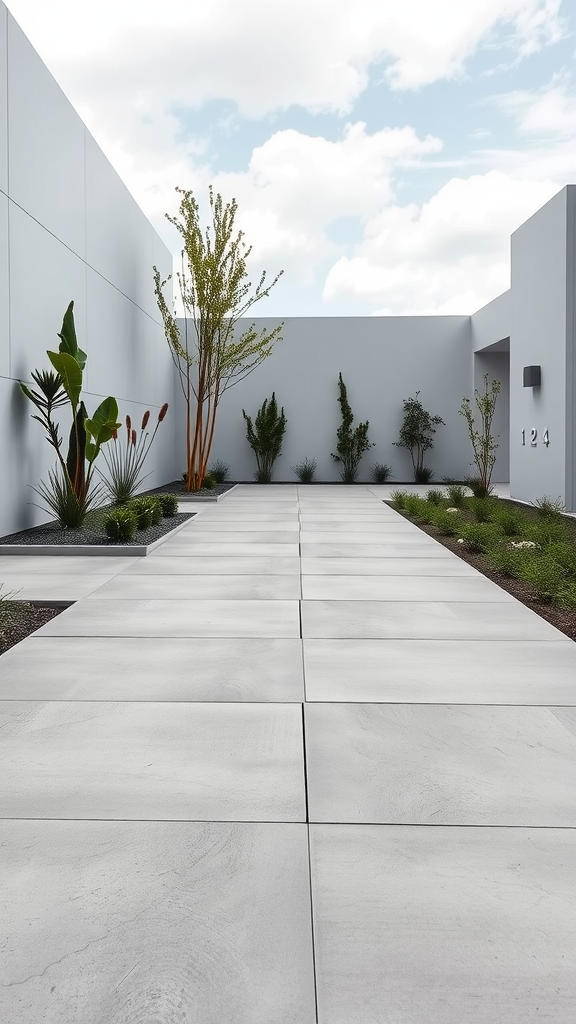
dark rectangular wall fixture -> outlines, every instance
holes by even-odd
[[[541,386],[541,365],[532,365],[523,367],[523,386],[528,387]]]

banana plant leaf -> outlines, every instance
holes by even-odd
[[[52,364],[62,379],[62,383],[73,409],[75,415],[79,401],[82,388],[82,369],[77,360],[71,355],[65,352],[56,352],[47,351],[47,354]]]
[[[57,336],[62,340],[59,349],[59,353],[65,353],[73,357],[79,365],[81,370],[84,369],[87,357],[87,354],[78,347],[73,311],[74,303],[72,299],[64,315],[61,332]]]
[[[112,438],[114,432],[120,428],[121,424],[118,420],[118,406],[116,400],[109,395],[99,406],[91,418],[87,418],[84,424],[86,432],[86,457],[90,463],[94,462],[100,450],[101,446]]]

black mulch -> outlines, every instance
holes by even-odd
[[[21,532],[0,538],[0,544],[45,545],[90,545],[94,546],[109,545],[113,543],[97,525],[97,519],[91,519],[92,525],[86,525],[78,529],[64,529],[54,522],[35,527]],[[194,516],[196,512],[191,511],[164,518],[158,524],[137,532],[133,540],[114,544],[120,550],[136,545],[148,545],[163,537],[177,526]]]

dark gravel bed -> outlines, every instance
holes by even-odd
[[[234,482],[226,482],[222,484],[218,484],[211,488],[202,488],[198,491],[188,492],[182,480],[176,480],[162,486],[143,492],[137,496],[145,496],[154,495],[160,493],[168,493],[176,495],[182,499],[199,498],[215,498],[224,494],[237,484]]]
[[[64,610],[64,607],[34,606],[26,602],[12,601],[1,601],[0,606],[0,655],[1,655],[44,625]]]
[[[63,529],[56,522],[52,522],[0,538],[0,545],[15,544],[32,546],[37,545],[84,545],[99,546],[113,544],[98,525],[97,513],[88,524],[79,529]],[[177,526],[194,516],[195,512],[191,511],[164,518],[161,522],[146,529],[138,531],[132,541],[115,544],[119,549],[128,548],[135,545],[148,545],[163,537]]]
[[[572,640],[576,642],[576,614],[573,610],[561,608],[538,600],[530,585],[521,580],[503,575],[490,567],[483,554],[469,552],[456,542],[458,538],[440,535],[435,527],[430,524],[418,523],[399,509],[395,509],[403,516],[460,558],[465,561],[552,625]],[[520,509],[524,512],[528,511],[526,505],[506,500],[506,504]],[[576,519],[573,526],[568,525],[576,540]],[[385,502],[394,508],[393,502]]]

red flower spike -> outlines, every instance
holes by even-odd
[[[113,438],[116,442],[117,438],[117,431],[118,430],[114,429],[112,435]]]
[[[164,405],[162,406],[158,415],[158,422],[162,422],[162,421],[165,417],[168,410],[168,403],[164,403]]]
[[[142,421],[141,428],[142,432],[146,427],[150,416],[150,412],[148,409],[144,414]]]
[[[131,439],[133,446],[136,446],[137,435],[135,430],[132,430],[131,437]]]
[[[129,415],[127,415],[126,418],[126,426],[129,432],[132,428],[131,419]]]

